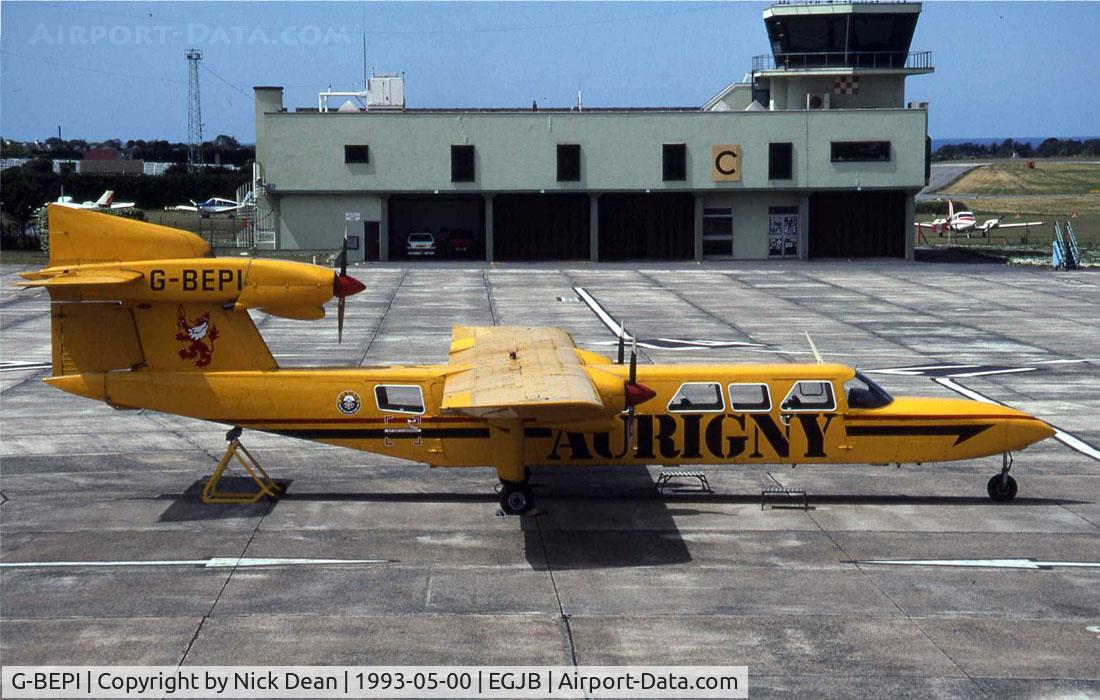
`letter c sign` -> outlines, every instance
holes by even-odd
[[[741,180],[741,146],[734,144],[712,145],[712,179],[716,182],[736,182]]]

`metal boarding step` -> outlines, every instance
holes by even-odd
[[[805,489],[800,488],[777,486],[765,487],[761,492],[761,510],[765,509],[768,496],[784,496],[789,499],[801,498],[802,503],[801,507],[805,510],[809,510],[807,494]]]
[[[664,490],[668,486],[670,482],[676,479],[693,479],[699,482],[701,488],[692,490],[707,493],[713,493],[706,476],[704,472],[693,470],[672,469],[670,470],[663,470],[660,474],[656,483],[656,490],[659,495],[663,494]]]

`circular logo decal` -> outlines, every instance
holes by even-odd
[[[337,407],[344,415],[353,415],[359,411],[361,406],[361,402],[360,398],[356,392],[349,390],[339,394],[337,401]]]

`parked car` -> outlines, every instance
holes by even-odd
[[[410,234],[407,240],[407,245],[406,252],[407,256],[435,256],[436,252],[436,243],[433,234],[424,232],[418,232]]]
[[[472,232],[467,230],[459,229],[454,229],[450,231],[447,241],[447,248],[450,255],[454,257],[471,255],[475,250],[476,240]]]

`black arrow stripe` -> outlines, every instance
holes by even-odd
[[[425,428],[418,430],[404,426],[389,429],[282,429],[268,430],[258,427],[254,429],[286,436],[305,439],[375,439],[408,440],[438,438],[489,438],[489,428]]]
[[[958,445],[991,428],[993,424],[977,424],[973,425],[938,425],[916,426],[858,426],[850,425],[846,426],[846,432],[848,436],[857,437],[900,437],[923,436],[957,436],[954,445]]]

